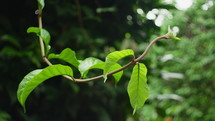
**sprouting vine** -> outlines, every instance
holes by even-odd
[[[130,100],[131,105],[134,109],[134,113],[143,106],[149,95],[149,89],[147,83],[147,68],[143,63],[139,63],[140,60],[145,57],[148,52],[155,42],[162,39],[174,39],[179,40],[179,38],[175,37],[172,32],[170,27],[167,34],[163,35],[152,40],[143,53],[139,57],[135,58],[133,50],[129,49],[118,51],[112,52],[106,56],[105,62],[94,57],[90,57],[83,60],[78,60],[76,57],[76,52],[68,48],[64,49],[60,54],[55,54],[53,53],[49,54],[50,47],[49,43],[51,38],[49,32],[42,27],[42,11],[45,5],[44,0],[38,0],[38,27],[29,27],[27,31],[29,33],[35,33],[39,38],[42,59],[48,66],[43,69],[38,69],[31,72],[26,75],[20,83],[17,92],[17,96],[20,103],[26,112],[25,102],[30,93],[40,84],[46,80],[52,77],[61,75],[65,78],[72,81],[77,82],[86,82],[104,78],[104,82],[107,80],[108,76],[113,76],[117,84],[123,74],[123,70],[130,66],[135,65],[134,66],[128,86],[128,89],[127,89]],[[50,60],[53,59],[59,59],[69,63],[71,65],[78,69],[81,75],[81,78],[77,78],[73,75],[73,71],[71,67],[67,65],[57,64],[53,65]],[[95,77],[90,78],[86,78],[87,73],[92,69],[99,69],[103,70],[103,74]],[[132,56],[133,58],[129,63],[123,66],[120,65],[116,62],[128,56]]]

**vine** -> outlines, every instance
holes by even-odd
[[[26,75],[20,83],[17,92],[17,97],[25,112],[26,111],[25,102],[30,93],[40,84],[46,80],[52,77],[61,75],[65,78],[72,81],[77,82],[84,82],[93,81],[99,79],[104,78],[104,83],[107,79],[112,74],[117,84],[123,74],[123,70],[124,70],[130,66],[135,65],[132,72],[131,78],[128,85],[128,93],[130,100],[131,105],[134,109],[134,113],[143,106],[149,95],[149,89],[147,85],[147,77],[146,79],[147,72],[147,68],[143,63],[139,63],[140,60],[145,57],[148,52],[155,42],[162,39],[169,39],[169,38],[173,39],[180,40],[180,39],[174,36],[169,26],[168,33],[152,40],[143,53],[139,57],[135,58],[133,50],[129,49],[118,51],[112,52],[106,56],[105,62],[93,57],[90,57],[83,60],[78,60],[74,51],[68,48],[64,49],[60,54],[55,54],[53,53],[49,54],[50,46],[49,44],[51,39],[49,32],[42,27],[42,11],[45,5],[44,0],[38,0],[38,27],[30,27],[27,29],[27,33],[35,33],[39,38],[42,60],[49,66],[43,69],[38,69],[31,72]],[[50,60],[53,59],[59,59],[69,63],[69,64],[73,66],[79,70],[82,78],[75,78],[73,75],[73,71],[70,66],[58,64],[53,65]],[[103,70],[103,74],[95,77],[89,78],[85,78],[90,69],[99,69]],[[116,62],[128,56],[132,56],[133,58],[129,63],[123,66],[120,65]]]

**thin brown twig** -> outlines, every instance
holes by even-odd
[[[128,63],[128,64],[118,69],[108,73],[107,76],[109,76],[116,73],[121,71],[125,69],[134,64],[140,60],[144,57],[145,57],[148,52],[154,43],[159,40],[164,39],[168,39],[169,37],[168,35],[165,35],[158,37],[153,40],[152,41],[147,47],[145,51],[144,51],[142,55]],[[100,75],[98,76],[86,79],[75,79],[77,83],[78,82],[86,82],[95,80],[103,78],[103,75]]]
[[[48,59],[45,54],[45,50],[43,40],[40,36],[39,39],[41,51],[42,60],[48,65],[51,66],[49,65],[53,65]],[[39,28],[42,29],[42,10],[41,13],[38,14],[38,20]],[[65,75],[63,75],[63,77],[70,80],[74,81],[76,80],[72,77]]]
[[[134,59],[126,65],[118,69],[108,73],[107,76],[109,76],[116,73],[121,71],[125,69],[139,61],[146,56],[146,55],[154,43],[158,41],[159,40],[164,39],[168,39],[169,37],[168,35],[165,35],[158,37],[151,41],[151,42],[147,47],[146,49],[138,58]],[[68,75],[63,75],[64,78],[71,80],[75,82],[87,82],[92,81],[103,78],[103,75],[101,75],[94,77],[86,79],[75,79],[74,77],[66,76]],[[40,36],[39,38],[41,50],[41,55],[44,62],[50,66],[51,64],[52,66],[52,64],[45,55],[45,50],[43,40]],[[39,28],[42,29],[42,14],[41,12],[38,16],[38,20]]]
[[[43,40],[40,36],[39,39],[40,44],[41,52],[42,57],[45,57],[45,52]],[[40,12],[38,15],[38,20],[39,28],[43,29],[42,28],[42,16]]]

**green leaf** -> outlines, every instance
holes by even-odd
[[[106,81],[108,72],[112,71],[110,69],[114,64],[115,66],[116,62],[123,58],[127,56],[134,56],[134,54],[133,50],[129,49],[125,49],[127,50],[117,51],[113,52],[107,55],[105,63],[104,71],[103,72],[105,81],[104,79],[104,83]]]
[[[40,35],[40,28],[36,27],[30,27],[27,29],[27,33],[37,33],[35,34]]]
[[[99,63],[89,68],[87,72],[92,69],[100,69],[104,70],[105,64],[105,62],[101,62],[103,63]],[[116,83],[118,83],[120,80],[123,74],[123,71],[119,71],[121,72],[118,72],[112,75],[114,78]],[[116,63],[116,64],[111,67],[110,72],[118,69],[122,67],[120,65]]]
[[[26,75],[23,79],[19,85],[17,92],[17,94],[18,100],[24,109],[25,112],[25,102],[30,93],[40,84],[46,80],[55,76],[64,75],[73,76],[73,72],[71,68],[68,66],[66,66],[58,64],[59,65],[52,65],[47,67],[43,69],[41,69],[35,70]]]
[[[169,38],[176,40],[181,40],[181,39],[175,36],[174,35],[172,30],[171,29],[169,25],[168,28],[168,33],[165,35],[169,36]]]
[[[76,57],[75,51],[74,51],[69,48],[64,49],[60,54],[52,54],[54,53],[50,54],[49,53],[48,59],[60,59],[66,62],[67,62],[77,68],[78,68],[79,62]]]
[[[135,111],[139,109],[143,106],[149,95],[149,88],[148,88],[146,75],[147,73],[147,69],[145,65],[141,63],[139,63],[135,65],[132,72],[131,78],[128,85],[128,90],[127,90],[129,95],[131,106],[132,106],[134,110],[133,115],[135,112]]]
[[[37,36],[41,37],[43,40],[45,44],[46,50],[46,52],[47,54],[50,48],[49,44],[50,42],[51,37],[50,36],[49,32],[47,30],[38,28],[39,27],[30,27],[27,29],[27,33],[33,33],[37,34]]]
[[[103,63],[104,62],[98,59],[93,57],[89,57],[89,58],[84,59],[86,60],[80,61],[79,67],[78,65],[78,68],[80,72],[82,77],[85,78],[87,73],[88,73],[88,70],[93,66],[99,63]]]
[[[42,12],[43,7],[44,9],[45,4],[44,0],[37,0],[39,7],[39,11]]]
[[[114,74],[113,75],[114,78],[116,83],[118,83],[120,80],[123,74],[123,71],[119,71],[121,72],[118,72]],[[110,72],[118,69],[122,67],[120,65],[116,63],[117,64],[113,65],[110,69]]]

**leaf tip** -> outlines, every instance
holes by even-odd
[[[26,108],[24,104],[23,108],[23,112],[26,113]]]
[[[135,107],[132,114],[134,115],[136,113],[136,109]]]
[[[104,78],[104,83],[106,83],[107,78],[108,77]]]
[[[25,102],[21,102],[19,99],[19,102],[21,105],[23,109],[23,112],[26,113],[26,111]]]

